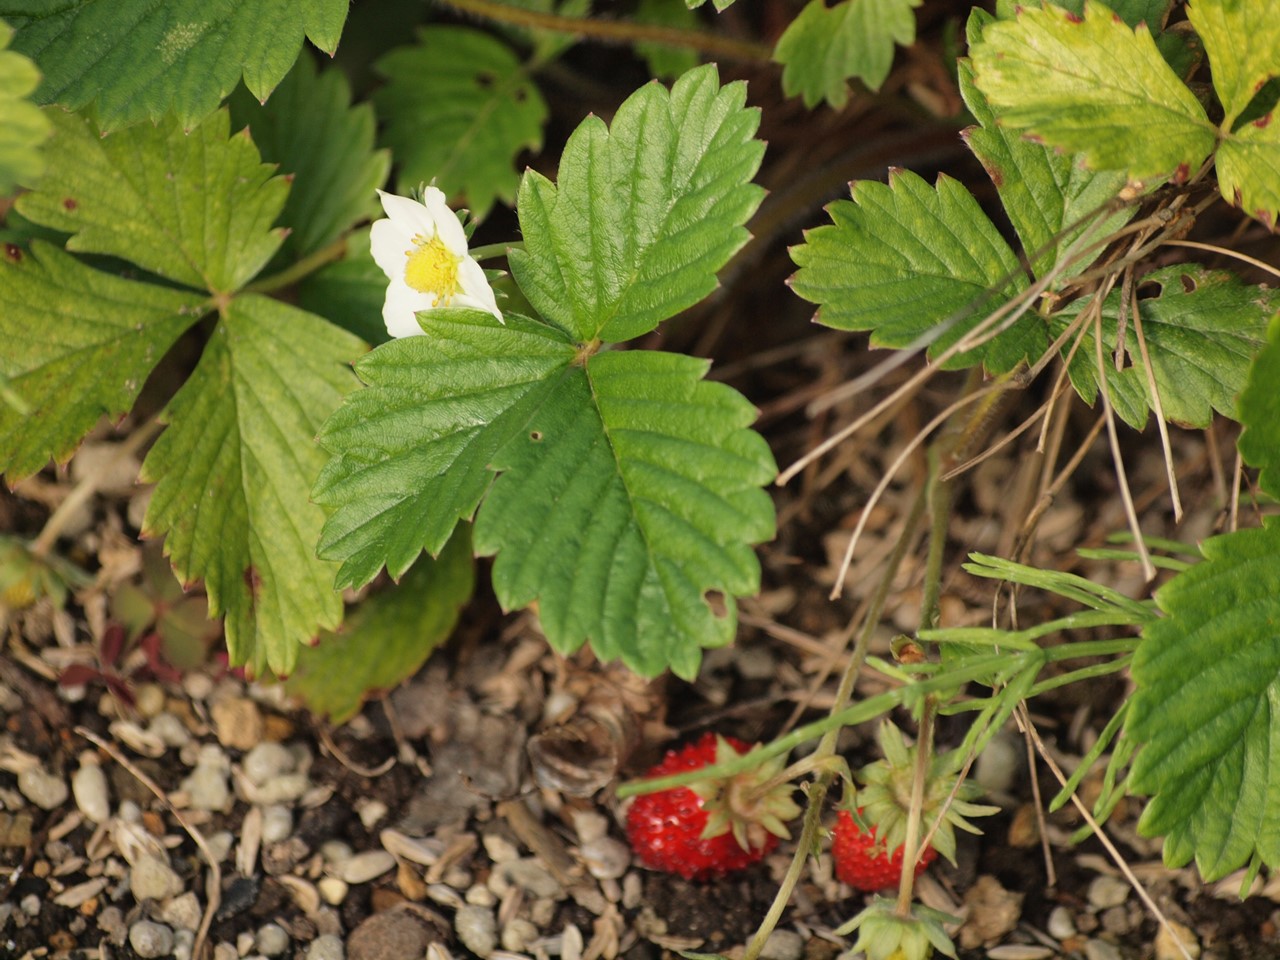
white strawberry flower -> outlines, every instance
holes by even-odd
[[[389,279],[383,310],[384,322],[390,335],[396,338],[423,334],[415,313],[440,307],[465,307],[489,312],[502,321],[495,297],[482,268],[468,253],[467,238],[459,218],[448,206],[443,192],[432,186],[423,188],[422,201],[378,191],[387,218],[372,223],[370,239],[372,257]]]

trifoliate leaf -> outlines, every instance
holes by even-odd
[[[323,320],[278,301],[246,294],[231,301],[192,375],[163,413],[169,426],[154,445],[143,466],[144,479],[157,482],[143,528],[147,535],[167,534],[166,551],[183,582],[204,578],[212,616],[225,615],[230,660],[281,675],[291,673],[299,644],[340,623],[343,605],[332,584],[336,566],[315,556],[324,514],[309,500],[309,490],[325,458],[312,439],[354,381],[347,366],[362,348],[357,340]]]
[[[280,245],[284,231],[270,229],[284,204],[289,187],[286,179],[273,177],[274,168],[261,162],[252,141],[242,136],[230,138],[227,111],[219,111],[187,135],[176,121],[139,125],[104,138],[91,122],[58,109],[49,110],[56,131],[46,150],[51,165],[36,191],[18,198],[18,212],[40,224],[74,234],[65,246],[69,251],[106,254],[126,259],[149,271],[194,288],[222,293],[235,291],[258,272]]]
[[[507,609],[537,602],[544,631],[557,649],[571,652],[588,639],[601,659],[616,659],[649,676],[669,666],[683,677],[695,674],[701,647],[727,643],[735,630],[735,597],[758,589],[759,569],[749,545],[772,536],[774,510],[762,487],[774,474],[773,460],[762,438],[748,429],[755,412],[742,397],[723,385],[704,382],[705,362],[673,355],[628,351],[585,356],[560,330],[508,312],[503,326],[488,313],[435,309],[419,316],[427,336],[396,340],[373,351],[356,369],[368,386],[352,395],[324,428],[320,442],[334,455],[315,488],[314,497],[333,510],[320,543],[322,554],[345,559],[339,583],[365,583],[385,562],[393,576],[402,573],[423,549],[438,551],[459,519],[469,517],[481,501],[475,532],[477,553],[495,553],[494,588]]]
[[[1245,429],[1238,441],[1239,452],[1249,464],[1261,469],[1259,484],[1261,489],[1280,499],[1280,394],[1275,387],[1280,381],[1280,313],[1270,323],[1268,341],[1256,358],[1250,370],[1247,384],[1239,399],[1239,418]]]
[[[1064,263],[1073,242],[1087,229],[1091,238],[1103,238],[1126,223],[1133,215],[1133,208],[1125,208],[1098,223],[1088,217],[1111,201],[1125,184],[1124,174],[1112,171],[1094,172],[1085,169],[1078,159],[1025,139],[999,124],[986,99],[974,85],[971,62],[963,60],[958,63],[960,92],[980,126],[970,127],[961,135],[988,173],[1032,265],[1034,275],[1040,279],[1061,266],[1060,278],[1050,286],[1054,289],[1088,267],[1103,251],[1102,247],[1068,267]],[[977,10],[971,16],[971,30],[984,14]]]
[[[390,338],[381,314],[387,287],[387,277],[372,258],[370,251],[370,231],[362,229],[347,236],[345,257],[305,277],[297,286],[298,305],[308,311],[323,317],[374,345],[385,342]]]
[[[679,47],[653,42],[635,43],[636,54],[644,58],[652,75],[661,78],[674,78],[697,66],[699,58],[695,51],[687,47]],[[697,29],[698,21],[697,17],[683,0],[640,0],[633,18],[637,23],[662,26],[685,30]]]
[[[752,138],[758,125],[758,110],[745,108],[745,85],[737,81],[721,88],[714,64],[685,73],[669,91],[654,82],[640,89],[622,104],[609,128],[597,117],[587,117],[569,139],[560,161],[558,186],[531,170],[524,175],[518,205],[525,249],[510,251],[509,262],[516,281],[530,302],[544,317],[577,340],[619,342],[644,334],[664,320],[699,301],[716,287],[715,274],[749,238],[743,225],[761,201],[763,190],[750,182],[759,165],[764,145]]]
[[[1132,30],[1103,4],[1089,0],[1081,18],[1055,6],[1022,9],[1015,20],[994,22],[984,29],[981,41],[971,49],[976,85],[987,98],[1001,122],[1062,150],[1082,154],[1090,168],[1125,171],[1134,179],[1169,176],[1185,178],[1194,172],[1215,146],[1216,130],[1194,95],[1165,62],[1144,24]]]
[[[335,51],[349,5],[348,0],[135,0],[0,0],[0,15],[18,30],[13,48],[34,58],[45,76],[35,96],[40,103],[59,103],[73,109],[95,103],[95,114],[106,131],[143,119],[157,120],[167,114],[175,114],[182,127],[192,127],[215,109],[241,78],[256,97],[264,100],[296,61],[304,35],[327,53]]]
[[[824,99],[835,109],[843,108],[848,98],[847,80],[857,77],[871,90],[879,90],[891,68],[896,44],[906,46],[914,44],[916,25],[913,11],[923,0],[844,0],[829,8],[824,0],[812,0],[786,29],[775,47],[774,59],[784,67],[782,82],[786,96],[802,96],[806,107],[813,108]]]
[[[1188,8],[1188,18],[1203,43],[1210,62],[1214,90],[1225,110],[1221,129],[1228,130],[1267,81],[1280,74],[1280,18],[1271,0],[1195,0]]]
[[[1125,734],[1143,743],[1127,780],[1132,791],[1152,797],[1138,825],[1144,835],[1165,835],[1164,860],[1179,867],[1194,858],[1205,881],[1213,881],[1246,864],[1256,853],[1269,868],[1280,864],[1280,736],[1280,550],[1280,525],[1273,523],[1263,529],[1245,530],[1210,539],[1203,544],[1204,561],[1175,577],[1155,594],[1165,616],[1147,626],[1131,667],[1136,686]]]
[[[518,179],[513,162],[522,150],[540,150],[547,108],[527,69],[507,44],[475,29],[453,26],[434,26],[420,29],[416,45],[396,48],[376,65],[388,82],[373,97],[386,126],[382,141],[392,148],[399,171],[397,177],[400,193],[408,193],[421,183],[432,181],[451,198],[462,197],[475,216],[483,217],[497,199],[509,204],[515,199]]]
[[[1189,264],[1155,271],[1143,279],[1138,302],[1143,333],[1165,417],[1171,422],[1202,428],[1208,426],[1214,410],[1236,419],[1236,402],[1249,374],[1250,364],[1264,342],[1269,318],[1280,300],[1272,290],[1243,284],[1234,275]],[[1153,402],[1132,316],[1126,324],[1125,345],[1128,360],[1122,370],[1115,370],[1114,358],[1122,292],[1115,289],[1103,307],[1103,353],[1110,400],[1118,416],[1139,430],[1144,426]],[[1070,378],[1080,396],[1092,405],[1097,397],[1097,361],[1091,326],[1068,366]],[[1061,333],[1085,304],[1081,302],[1053,318],[1054,334]],[[1064,356],[1072,350],[1070,341],[1063,348]]]
[[[19,53],[6,50],[14,31],[0,20],[0,116],[5,117],[0,129],[0,197],[10,194],[17,183],[32,184],[43,171],[45,165],[39,147],[51,132],[49,121],[37,107],[25,99],[38,87],[40,74],[31,60]]]
[[[474,586],[474,568],[468,532],[459,528],[437,559],[421,558],[396,587],[369,597],[346,619],[340,633],[323,632],[315,647],[305,646],[299,652],[296,671],[287,680],[286,691],[301,698],[312,713],[327,717],[332,724],[343,724],[359,710],[366,696],[379,691],[389,691],[414,674],[435,648],[449,637]]]
[[[311,57],[304,54],[263,106],[241,86],[230,102],[233,129],[247,128],[264,161],[278,164],[280,172],[292,175],[292,184],[280,220],[290,231],[282,251],[294,260],[325,247],[358,222],[376,212],[375,190],[385,184],[390,164],[388,151],[374,151],[375,119],[371,105],[351,106],[350,86],[340,70],[331,68],[318,73]]]
[[[1246,124],[1224,138],[1219,147],[1215,160],[1220,189],[1224,197],[1273,230],[1280,221],[1280,111],[1273,111],[1255,121]]]
[[[904,347],[933,329],[938,333],[928,352],[935,357],[1026,284],[1017,259],[971,194],[955,180],[940,175],[935,190],[911,171],[892,170],[889,185],[862,180],[852,185],[852,201],[838,201],[827,208],[833,223],[807,232],[804,244],[792,248],[792,257],[800,268],[790,284],[798,295],[821,306],[816,320],[837,329],[872,331],[871,342],[876,346]],[[1030,313],[988,343],[950,360],[950,367],[982,362],[992,371],[1008,371],[1027,355],[1036,355],[1047,343],[1042,322]]]
[[[81,440],[103,415],[120,417],[130,409],[149,373],[180,334],[199,318],[203,299],[200,295],[131,281],[94,270],[53,246],[36,240],[27,253],[15,246],[0,258],[0,337],[6,345],[0,352],[0,374],[28,408],[25,416],[8,405],[0,405],[0,471],[12,483],[43,468],[51,457],[65,463]]]

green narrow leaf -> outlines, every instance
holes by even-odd
[[[367,695],[392,689],[414,674],[434,649],[449,637],[474,586],[474,568],[469,535],[459,528],[437,559],[421,558],[397,586],[366,599],[346,620],[340,633],[322,632],[318,644],[300,649],[296,670],[285,683],[288,693],[301,698],[312,713],[328,717],[331,724],[342,724],[358,712]]]
[[[1265,83],[1280,74],[1280,18],[1271,0],[1196,0],[1188,6],[1188,18],[1203,43],[1210,62],[1214,89],[1225,111],[1221,129],[1228,131]]]
[[[1178,575],[1155,594],[1165,616],[1147,626],[1131,670],[1136,686],[1125,734],[1142,743],[1127,781],[1134,792],[1152,797],[1138,825],[1143,835],[1165,835],[1164,859],[1176,867],[1194,858],[1205,881],[1213,881],[1246,864],[1255,853],[1271,868],[1280,864],[1280,766],[1280,634],[1280,526],[1273,523],[1264,529],[1239,531],[1204,542],[1205,561]]]
[[[560,332],[510,312],[502,326],[491,314],[439,308],[421,315],[428,336],[403,338],[381,345],[358,363],[355,371],[367,387],[352,394],[324,425],[318,442],[333,455],[318,478],[312,496],[331,511],[318,545],[321,556],[342,560],[338,586],[357,586],[369,582],[385,564],[391,576],[399,578],[424,550],[438,554],[460,519],[470,518],[493,479],[492,458],[516,431],[520,431],[571,365],[576,349]]]
[[[889,185],[868,181],[855,182],[851,201],[838,201],[827,208],[833,223],[807,232],[805,242],[790,251],[800,269],[790,282],[797,295],[820,305],[817,321],[840,330],[870,330],[873,346],[904,347],[948,320],[953,322],[931,345],[929,353],[935,357],[1026,284],[1017,259],[969,192],[955,180],[940,175],[935,190],[911,171],[891,170]],[[1047,345],[1043,322],[1033,312],[983,346],[950,360],[951,367],[983,362],[990,370],[1003,372]]]
[[[13,30],[0,19],[0,115],[5,119],[0,128],[0,197],[10,194],[18,183],[31,184],[40,176],[46,166],[39,148],[52,131],[49,122],[37,107],[26,99],[37,87],[40,81],[40,73],[30,59],[17,52],[6,50],[13,35]]]
[[[12,483],[41,469],[52,458],[65,463],[81,440],[103,415],[121,417],[130,409],[149,373],[179,335],[201,316],[203,296],[122,279],[90,268],[55,247],[36,240],[28,253],[16,247],[0,258],[0,337],[6,345],[0,352],[0,375],[29,408],[24,416],[8,405],[0,405],[0,471]]]
[[[329,53],[335,51],[349,5],[345,0],[13,0],[0,0],[0,15],[18,30],[13,47],[36,60],[45,77],[36,95],[40,103],[60,103],[74,110],[92,104],[105,131],[145,119],[156,120],[173,113],[183,127],[192,127],[217,108],[242,76],[253,95],[264,100],[296,61],[304,36]]]
[[[1016,20],[991,23],[971,51],[976,83],[1004,124],[1043,140],[1047,145],[1083,155],[1090,168],[1125,171],[1134,179],[1171,176],[1183,179],[1193,174],[1216,144],[1216,129],[1193,94],[1165,62],[1145,25],[1131,29],[1105,5],[1089,0],[1081,18],[1055,6],[1021,8]]]
[[[299,644],[340,623],[343,605],[333,586],[334,565],[314,555],[324,516],[307,494],[325,459],[313,438],[354,381],[347,366],[362,347],[353,337],[320,319],[275,300],[248,294],[231,301],[193,374],[167,407],[163,417],[170,424],[151,450],[143,466],[143,479],[157,483],[144,524],[145,536],[167,534],[166,551],[183,582],[204,578],[212,616],[225,615],[230,661],[284,676],[292,671]]]
[[[1259,485],[1272,496],[1280,498],[1280,395],[1277,386],[1280,382],[1280,312],[1270,322],[1268,341],[1256,358],[1249,372],[1248,382],[1240,397],[1239,418],[1245,429],[1238,441],[1239,452],[1249,464],[1261,469]]]
[[[1133,209],[1123,209],[1100,224],[1089,223],[1070,229],[1116,196],[1126,181],[1120,172],[1092,172],[1085,169],[1076,156],[1066,155],[1021,137],[1000,124],[985,97],[974,85],[972,64],[966,59],[958,63],[960,92],[979,125],[962,131],[963,138],[988,173],[1038,278],[1042,278],[1061,265],[1071,244],[1087,229],[1092,228],[1090,235],[1101,239],[1133,217]],[[1086,268],[1102,253],[1102,248],[1063,271],[1052,287],[1057,287]],[[991,21],[989,15],[976,9],[970,19],[970,45],[978,42],[982,26]]]
[[[842,109],[848,100],[847,80],[857,77],[872,91],[880,90],[891,69],[896,44],[909,47],[915,40],[916,25],[913,11],[923,0],[844,0],[828,8],[824,0],[812,0],[779,37],[773,59],[783,65],[783,91],[788,96],[801,95],[807,108],[813,108],[824,99],[834,108]]]
[[[609,129],[599,118],[587,117],[570,138],[561,158],[558,186],[531,170],[522,179],[518,207],[525,249],[510,251],[509,260],[514,277],[531,304],[547,319],[579,341],[619,342],[644,334],[664,320],[699,301],[716,287],[715,274],[749,238],[743,225],[760,203],[763,191],[750,182],[762,158],[763,144],[754,139],[759,111],[745,107],[745,85],[736,81],[721,88],[714,64],[685,73],[669,91],[655,83],[643,87],[621,104]]]
[[[1217,151],[1216,162],[1220,190],[1226,198],[1273,230],[1280,221],[1280,118],[1274,110],[1264,116],[1225,136]]]
[[[540,150],[547,108],[529,73],[507,44],[475,29],[453,26],[431,26],[419,30],[417,45],[399,47],[378,62],[377,69],[388,81],[373,96],[386,125],[383,141],[392,148],[400,168],[397,179],[400,193],[407,193],[420,183],[434,181],[451,199],[462,195],[476,217],[483,217],[497,199],[509,204],[515,199],[518,178],[513,163],[521,150]]]
[[[749,429],[757,412],[743,397],[724,385],[704,381],[706,361],[667,353],[627,351],[600,353],[562,379],[556,392],[494,460],[500,475],[479,513],[475,533],[477,553],[495,554],[493,587],[508,610],[537,601],[541,625],[553,647],[571,653],[587,639],[601,660],[620,659],[639,674],[654,675],[668,667],[684,678],[696,676],[702,648],[730,643],[736,628],[736,596],[758,591],[760,570],[751,544],[773,537],[775,513],[763,486],[777,471],[764,439]]]
[[[1267,324],[1278,300],[1273,291],[1241,283],[1234,274],[1207,270],[1193,264],[1157,270],[1143,279],[1142,294],[1157,293],[1138,300],[1142,326],[1165,417],[1171,422],[1200,428],[1207,427],[1215,410],[1235,420],[1236,402],[1248,376],[1251,362],[1265,340]],[[1110,399],[1118,416],[1139,430],[1146,424],[1152,400],[1132,318],[1126,326],[1125,347],[1129,362],[1118,372],[1113,364],[1122,291],[1115,290],[1103,307],[1103,354]],[[1068,369],[1073,385],[1087,403],[1097,400],[1097,362],[1092,329],[1088,330]],[[1058,335],[1086,304],[1081,302],[1053,318],[1054,334]],[[1070,351],[1070,342],[1063,347],[1064,355]]]
[[[194,288],[223,293],[235,291],[257,273],[279,247],[285,232],[270,229],[286,200],[289,187],[285,178],[273,177],[273,167],[262,163],[252,142],[242,135],[229,138],[228,112],[220,110],[188,135],[176,121],[139,125],[104,138],[90,122],[61,110],[46,110],[56,131],[46,150],[51,165],[36,191],[22,195],[16,203],[18,212],[36,222],[73,235],[66,245],[68,251],[105,254],[126,259],[149,271]]]
[[[294,260],[327,246],[354,225],[376,212],[375,190],[385,184],[391,160],[387,150],[374,151],[375,119],[371,105],[352,106],[350,87],[342,71],[332,68],[318,72],[311,57],[304,54],[263,106],[241,86],[229,104],[234,129],[247,128],[264,161],[278,164],[281,173],[292,174],[291,188],[279,221],[291,230],[281,251]]]

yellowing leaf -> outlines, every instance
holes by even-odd
[[[1203,42],[1210,61],[1214,89],[1225,110],[1222,128],[1227,131],[1266,81],[1280,74],[1280,12],[1272,0],[1196,0],[1188,8],[1188,18]]]

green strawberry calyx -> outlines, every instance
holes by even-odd
[[[863,911],[834,931],[836,935],[846,936],[857,930],[858,936],[853,952],[862,952],[868,960],[926,960],[935,950],[954,959],[957,955],[954,944],[944,929],[944,924],[960,924],[962,919],[915,902],[907,914],[900,914],[893,899],[877,897]]]
[[[707,840],[730,832],[744,851],[763,848],[769,834],[788,840],[790,835],[785,823],[801,814],[801,807],[791,798],[795,787],[790,781],[776,781],[785,767],[785,757],[778,756],[729,777],[708,778],[689,785],[689,789],[699,797],[707,814],[707,823],[700,837]],[[740,757],[734,746],[722,737],[716,736],[715,766]]]

